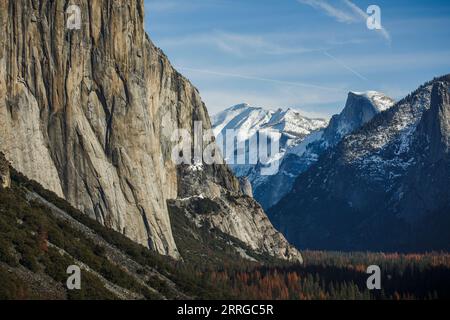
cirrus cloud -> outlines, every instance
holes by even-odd
[[[341,4],[345,4],[346,8],[332,5],[326,0],[297,0],[299,3],[311,6],[315,9],[323,12],[329,16],[335,18],[338,22],[345,23],[351,23],[366,22],[369,17],[369,15],[350,0],[341,0]],[[379,30],[377,30],[381,35],[386,40],[390,43],[391,39],[390,33],[383,27]]]

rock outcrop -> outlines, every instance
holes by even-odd
[[[273,223],[282,230],[288,239],[300,247],[315,249],[342,250],[423,251],[449,249],[450,241],[448,230],[450,226],[450,192],[448,186],[450,179],[450,76],[446,75],[427,83],[388,110],[380,114],[360,129],[345,137],[336,147],[329,150],[307,171],[297,179],[291,192],[269,211]]]
[[[253,197],[253,189],[251,184],[247,177],[239,177],[239,180],[242,192],[246,195],[250,197]]]
[[[267,210],[274,205],[290,192],[297,177],[315,163],[326,150],[335,146],[347,135],[358,129],[372,119],[379,113],[388,109],[394,105],[394,100],[381,93],[373,91],[363,92],[364,93],[350,92],[344,108],[341,113],[333,116],[330,121],[327,127],[322,130],[316,131],[310,134],[300,143],[289,149],[287,153],[281,162],[279,172],[275,175],[269,176],[254,187],[254,193],[255,199],[259,201],[263,208]]]
[[[0,186],[3,188],[9,188],[11,184],[10,172],[9,163],[4,156],[2,152],[0,152]]]
[[[227,166],[204,166],[200,167],[186,166],[179,166],[179,199],[169,202],[171,209],[181,211],[200,227],[206,226],[217,229],[239,240],[255,251],[260,254],[268,254],[275,257],[294,262],[303,262],[302,257],[298,250],[289,244],[281,233],[275,230],[264,211],[256,201],[250,196],[243,194],[239,182],[230,172]]]
[[[173,68],[165,55],[150,40],[144,32],[144,1],[84,0],[71,1],[65,0],[2,0],[0,4],[0,82],[0,142],[7,158],[17,170],[37,181],[104,225],[119,231],[132,239],[161,253],[178,258],[179,254],[173,238],[166,200],[179,197],[183,178],[182,173],[171,160],[171,153],[175,143],[171,138],[176,128],[185,128],[192,134],[195,121],[201,121],[205,130],[210,128],[209,116],[196,88]],[[214,192],[216,196],[223,190],[239,191],[239,183],[226,167],[214,167],[214,175],[201,182],[204,187],[219,185]],[[78,5],[81,22],[80,30],[67,28],[67,21],[73,17],[66,13],[70,5]]]
[[[271,111],[245,104],[240,104],[229,108],[219,113],[212,118],[214,134],[223,142],[221,148],[234,174],[241,178],[247,178],[251,185],[251,195],[266,209],[277,199],[279,199],[289,191],[292,184],[278,183],[279,179],[285,179],[286,161],[292,149],[309,141],[311,136],[318,136],[327,125],[328,121],[324,119],[312,119],[304,116],[298,111],[291,109]],[[249,161],[259,151],[250,149],[251,140],[261,139],[262,136],[278,137],[279,146],[278,150],[269,156],[268,163],[263,164],[259,161]],[[264,174],[264,170],[269,164],[275,167],[283,163],[282,172],[272,175]],[[236,142],[230,151],[230,142],[226,140],[229,131],[234,132]],[[237,163],[240,154],[246,157],[244,163]],[[294,171],[289,175],[295,175]],[[230,156],[235,158],[230,160]]]

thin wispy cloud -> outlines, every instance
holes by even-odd
[[[208,33],[198,34],[193,34],[161,40],[159,44],[163,48],[172,47],[188,46],[199,45],[212,47],[225,53],[241,57],[252,55],[277,55],[300,54],[309,52],[320,51],[327,49],[322,47],[315,47],[284,45],[277,42],[278,36],[273,34],[269,36],[258,34],[253,34],[233,33],[217,30]]]
[[[341,3],[345,4],[349,10],[345,10],[345,9],[336,5],[332,5],[325,0],[296,0],[302,4],[308,5],[318,10],[323,12],[329,16],[335,18],[338,22],[347,23],[357,23],[361,22],[365,23],[369,17],[369,15],[350,0],[341,0]],[[380,30],[375,30],[378,32],[390,43],[391,39],[390,33],[383,26]]]
[[[334,17],[337,21],[341,22],[348,23],[356,22],[357,20],[354,15],[334,6],[329,4],[327,1],[321,0],[297,0],[299,3],[303,4],[308,5],[318,10],[322,11],[326,14],[331,17]]]
[[[357,53],[336,55],[333,51],[325,51],[339,61],[339,63],[322,52],[318,55],[314,55],[297,60],[281,60],[266,64],[263,69],[258,63],[251,64],[244,62],[225,66],[216,61],[208,63],[208,68],[202,68],[202,64],[197,62],[193,63],[188,60],[181,59],[177,61],[176,65],[181,67],[186,66],[192,67],[197,70],[213,70],[216,75],[245,75],[251,78],[276,79],[280,80],[295,79],[293,82],[323,84],[323,79],[338,78],[343,76],[342,68],[345,66],[360,74],[354,79],[360,84],[365,84],[359,80],[373,79],[380,72],[377,70],[387,70],[390,72],[399,72],[408,68],[412,65],[418,64],[425,69],[433,69],[444,64],[446,66],[445,70],[450,70],[450,51],[445,50],[441,52],[404,53],[385,53],[381,54],[376,52],[366,55],[361,55]],[[344,92],[346,87],[339,84],[334,86],[331,82],[324,85],[324,87],[333,88],[341,88]],[[210,77],[200,77],[202,73],[195,73],[195,79],[201,79],[209,82]],[[355,88],[347,87],[348,91]],[[352,71],[349,74],[353,75]]]
[[[369,17],[369,15],[364,11],[352,2],[349,0],[343,0],[344,2],[354,13],[360,17],[362,21],[366,22]],[[378,32],[389,42],[391,42],[391,37],[389,32],[382,26],[380,30],[375,30]]]
[[[276,43],[274,36],[269,39],[263,35],[239,34],[219,31],[214,34],[214,36],[217,40],[223,47],[228,49],[235,53],[244,54],[248,52],[256,52],[271,55],[298,54],[314,51],[318,49],[295,46],[284,46]]]
[[[324,95],[322,90],[318,89],[302,88],[284,86],[280,86],[271,90],[267,90],[263,92],[251,90],[235,88],[229,88],[217,90],[213,88],[202,90],[202,96],[211,114],[217,113],[233,105],[245,102],[253,106],[260,106],[269,109],[275,110],[281,107],[284,108],[289,107],[294,108],[305,116],[312,118],[329,118],[330,113],[326,106],[327,104],[336,105],[342,105],[341,101],[343,94],[339,92]],[[301,98],[299,101],[299,95]]]
[[[407,5],[393,1],[373,2],[380,5],[383,30],[368,30],[367,17],[373,15],[366,8],[371,2],[360,0],[297,0],[275,1],[199,0],[145,0],[147,29],[155,45],[163,49],[174,65],[198,87],[209,109],[216,111],[242,101],[262,106],[298,106],[310,111],[323,112],[330,115],[339,112],[345,104],[348,91],[376,90],[399,98],[433,76],[446,73],[450,70],[450,44],[442,39],[447,39],[450,31],[450,6],[442,0],[429,0],[425,10],[422,1],[410,1]],[[395,45],[381,45],[394,39],[394,29],[397,40]]]
[[[363,80],[367,81],[369,80],[351,67],[346,64],[334,56],[325,51],[324,54],[349,71],[355,75],[359,78]]]
[[[224,77],[228,77],[259,81],[268,82],[276,84],[288,85],[293,86],[307,88],[311,88],[330,91],[336,91],[340,92],[342,90],[338,88],[334,88],[323,86],[307,83],[287,81],[280,80],[253,76],[243,74],[220,72],[212,70],[191,68],[187,67],[178,67],[179,70],[183,70],[202,73],[219,76]]]
[[[197,0],[192,0],[188,1],[184,0],[145,0],[145,6],[147,14],[159,14],[163,13],[186,12],[190,12],[199,10],[203,10],[208,7],[213,7],[218,6],[227,5],[226,1],[218,0],[211,0],[207,1]]]

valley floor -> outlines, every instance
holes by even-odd
[[[379,300],[446,299],[450,298],[450,255],[445,253],[410,254],[357,253],[307,251],[302,253],[305,260],[304,265],[279,266],[266,266],[243,269],[225,269],[211,275],[212,282],[228,288],[235,294],[244,299],[298,300]],[[370,276],[366,269],[371,265],[379,266],[381,270],[381,290],[368,290],[367,281]]]
[[[243,259],[239,253],[245,249],[243,245],[221,233],[207,228],[198,228],[177,211],[171,212],[175,238],[184,261],[177,261],[153,253],[116,232],[105,228],[71,207],[64,201],[18,173],[13,172],[11,189],[0,189],[0,299],[174,299],[263,299],[291,300],[330,299],[450,299],[450,253],[409,254],[353,253],[304,251],[304,265],[288,264],[247,250],[253,261]],[[66,270],[68,265],[80,265],[82,270],[82,290],[68,290],[66,286],[67,275]],[[368,291],[366,283],[369,276],[366,272],[368,265],[378,265],[381,270],[381,290]]]

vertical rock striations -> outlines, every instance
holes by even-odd
[[[173,238],[166,200],[178,198],[182,172],[170,161],[173,144],[170,137],[176,128],[192,129],[194,121],[202,121],[205,130],[210,128],[209,116],[197,90],[171,66],[166,56],[149,40],[144,31],[144,1],[86,0],[1,0],[0,6],[0,143],[5,154],[15,168],[66,199],[75,206],[107,226],[116,229],[136,241],[164,254],[180,257]],[[223,189],[238,190],[239,184],[226,168],[215,168],[218,178],[211,176]],[[71,30],[66,27],[68,5],[77,5],[81,10],[81,30]]]
[[[131,1],[125,5],[120,1],[74,1],[81,9],[81,30],[66,29],[66,11],[70,1],[21,1],[1,1],[1,32],[4,36],[0,45],[0,68],[2,77],[0,81],[0,135],[6,156],[17,169],[56,193],[101,222],[162,253],[178,256],[166,211],[165,195],[176,196],[175,179],[165,170],[159,135],[158,118],[165,107],[163,100],[173,99],[174,108],[186,96],[193,97],[193,89],[187,84],[179,88],[169,81],[181,82],[165,58],[145,37],[143,26],[143,1]]]

